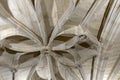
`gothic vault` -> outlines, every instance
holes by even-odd
[[[120,80],[120,0],[0,0],[0,80]]]

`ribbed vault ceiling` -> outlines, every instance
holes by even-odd
[[[0,0],[0,80],[120,80],[120,37],[119,39],[120,31],[120,0]]]

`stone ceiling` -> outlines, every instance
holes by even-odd
[[[120,80],[120,37],[119,39],[120,31],[120,0],[0,0],[0,80]]]

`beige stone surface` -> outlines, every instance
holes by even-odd
[[[120,80],[120,22],[120,0],[0,0],[0,80]]]

